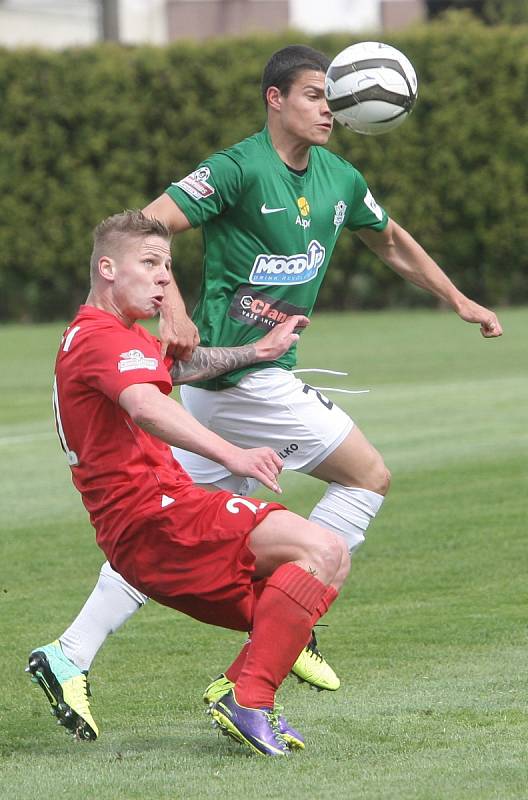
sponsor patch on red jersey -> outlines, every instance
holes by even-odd
[[[156,370],[158,366],[158,360],[154,358],[145,356],[142,351],[135,349],[119,354],[121,360],[118,363],[118,369],[120,373],[141,369]]]

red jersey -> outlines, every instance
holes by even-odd
[[[141,326],[135,324],[128,328],[112,314],[91,306],[81,306],[77,315],[64,334],[57,357],[53,397],[57,430],[72,471],[72,480],[81,495],[97,535],[97,542],[107,554],[112,551],[116,541],[125,528],[155,514],[174,500],[177,492],[192,483],[191,479],[174,458],[168,445],[139,428],[117,402],[121,393],[129,385],[154,382],[165,395],[172,391],[172,382],[166,365],[161,357],[159,341]]]

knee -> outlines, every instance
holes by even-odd
[[[377,453],[362,465],[361,469],[353,468],[345,468],[344,474],[339,475],[339,479],[335,481],[344,486],[351,486],[368,490],[384,496],[386,495],[390,487],[391,475],[380,454]]]
[[[372,477],[372,485],[367,488],[371,491],[375,492],[384,496],[388,493],[391,481],[391,473],[382,460],[380,460],[380,464],[376,468]]]
[[[391,478],[391,474],[380,454],[376,454],[376,456],[370,463],[364,473],[360,481],[361,487],[368,490],[376,493],[385,496],[389,490]]]
[[[310,550],[308,560],[313,563],[313,569],[319,579],[325,583],[334,583],[338,575],[339,577],[339,586],[343,583],[348,573],[350,566],[350,558],[345,540],[340,536],[331,531],[324,530],[324,535],[319,535],[317,542]]]

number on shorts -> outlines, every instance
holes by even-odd
[[[323,395],[317,390],[313,387],[307,384],[303,384],[303,392],[308,395],[310,391],[315,392],[317,399],[329,410],[331,410],[333,406],[333,401],[330,400]]]
[[[237,514],[240,512],[239,506],[243,506],[249,509],[255,516],[259,510],[261,510],[267,506],[267,502],[261,502],[258,506],[247,498],[239,496],[234,496],[226,502],[226,508],[230,513]]]

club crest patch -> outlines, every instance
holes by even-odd
[[[120,360],[118,363],[118,371],[121,373],[139,369],[156,370],[158,366],[158,362],[157,358],[147,357],[140,350],[134,349],[120,354]]]
[[[347,209],[347,205],[343,200],[339,200],[334,207],[335,213],[333,221],[335,228],[335,233],[337,233],[337,229],[343,224],[345,217]]]

